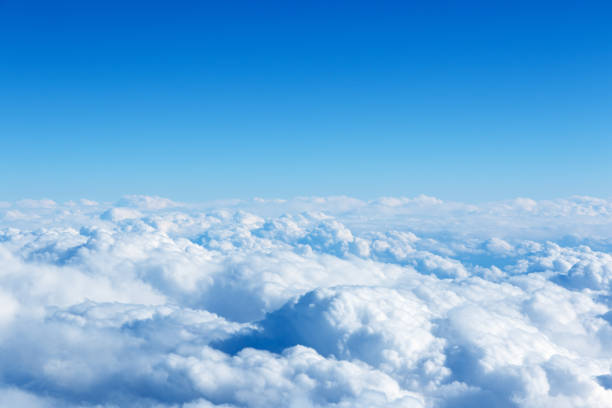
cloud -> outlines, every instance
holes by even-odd
[[[161,197],[156,196],[136,195],[126,195],[116,203],[117,206],[124,207],[129,207],[141,209],[152,210],[159,210],[167,208],[175,207],[179,207],[181,204],[175,202],[169,199]]]
[[[124,208],[118,207],[120,208],[112,208],[106,211],[100,215],[101,219],[110,221],[114,222],[121,221],[129,219],[134,219],[139,218],[143,215],[137,210],[128,208]]]
[[[82,201],[63,203],[30,200],[4,206],[0,225],[0,405],[31,407],[432,407],[591,407],[612,405],[612,203],[588,196],[538,202],[527,198],[477,205],[441,201],[432,197],[388,198],[366,201],[343,197],[237,200],[189,205],[158,197],[128,196],[113,205]]]
[[[42,199],[38,200],[32,199],[24,199],[17,202],[16,204],[18,207],[31,208],[52,208],[57,205],[55,201],[48,199]]]
[[[98,204],[98,202],[84,198],[79,200],[79,203],[84,206],[97,206]]]

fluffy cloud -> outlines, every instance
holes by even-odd
[[[46,200],[28,200],[0,205],[0,405],[26,407],[434,407],[581,407],[612,406],[612,202],[585,196],[543,202],[524,198],[480,205],[445,202],[432,197],[392,198],[364,201],[345,197],[239,200],[188,205],[157,197],[128,196],[113,204],[84,200],[62,204]]]

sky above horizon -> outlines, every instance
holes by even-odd
[[[0,0],[0,201],[31,198],[112,200],[126,194],[149,194],[189,201],[229,198],[346,195],[358,197],[431,195],[465,202],[495,200],[524,196],[538,199],[582,195],[611,198],[612,154],[612,44],[611,6],[603,2],[426,2],[309,2],[301,4],[282,2],[108,1],[104,2]]]

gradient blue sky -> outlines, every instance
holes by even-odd
[[[612,7],[609,2],[473,2],[467,1],[445,2],[323,2],[55,1],[0,0],[0,200],[32,198],[113,200],[124,194],[152,194],[190,201],[233,198],[347,194],[365,199],[382,195],[409,196],[425,193],[445,199],[480,201],[526,196],[544,198],[583,194],[612,197]]]

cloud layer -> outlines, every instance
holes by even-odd
[[[193,205],[156,197],[128,196],[113,204],[85,200],[60,204],[49,200],[24,200],[0,205],[0,406],[31,407],[466,407],[612,407],[612,202],[584,196],[546,202],[523,199],[477,205],[447,202],[426,196],[365,201],[344,197],[240,200]]]

